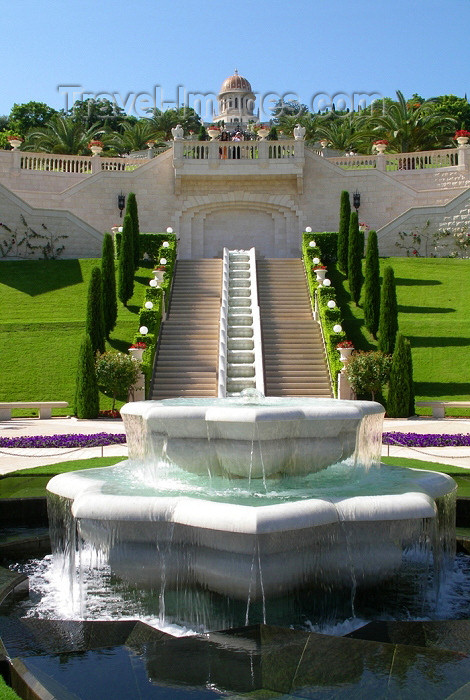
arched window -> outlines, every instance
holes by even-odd
[[[238,108],[238,99],[239,98],[235,97],[235,108]]]

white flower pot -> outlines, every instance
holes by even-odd
[[[457,137],[457,139],[456,139],[459,145],[459,147],[462,147],[468,144],[469,138],[470,137],[464,137],[460,136],[462,137]]]
[[[387,145],[385,144],[375,144],[375,147],[377,151],[379,154],[383,154],[385,151],[387,147]]]
[[[261,140],[265,140],[269,133],[269,130],[264,128],[260,128],[257,132],[257,133]]]
[[[18,139],[10,139],[9,142],[13,149],[14,150],[18,149],[21,145],[22,141]]]
[[[340,360],[345,364],[348,360],[352,353],[354,349],[355,348],[338,348],[340,355]]]
[[[219,135],[220,135],[220,131],[216,129],[208,129],[207,132],[210,137],[212,141],[216,140]]]
[[[322,282],[326,279],[325,278],[327,271],[326,269],[314,269],[314,271],[316,274],[316,280],[320,282]]]
[[[101,146],[91,146],[90,149],[92,151],[92,155],[95,156],[99,155],[102,151],[103,150]]]

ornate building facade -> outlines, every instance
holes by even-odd
[[[100,255],[103,234],[119,224],[118,196],[134,192],[137,198],[141,231],[164,231],[170,225],[180,238],[179,255],[186,259],[220,256],[224,245],[235,249],[256,246],[259,257],[295,257],[299,255],[302,231],[309,226],[314,231],[336,231],[338,226],[340,193],[344,190],[360,194],[359,219],[377,231],[381,256],[403,254],[396,246],[399,234],[427,226],[436,231],[464,229],[470,220],[470,148],[464,145],[456,149],[405,154],[379,154],[372,156],[325,157],[321,149],[310,148],[297,131],[296,138],[276,141],[257,140],[223,144],[219,141],[200,142],[177,137],[164,152],[154,157],[152,151],[139,158],[109,158],[30,153],[17,150],[0,152],[0,220],[15,230],[23,215],[31,227],[46,225],[51,232],[67,233],[63,257],[94,257]],[[236,73],[224,82],[218,97],[219,111],[216,119],[235,126],[255,120],[255,96],[248,81]]]

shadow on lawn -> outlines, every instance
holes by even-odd
[[[447,400],[467,400],[470,393],[470,382],[421,382],[414,382],[415,392],[416,396],[442,399],[442,397],[452,397]]]
[[[434,307],[416,306],[398,305],[398,309],[399,313],[423,313],[427,314],[436,313],[451,313],[456,311],[456,308],[444,307]]]
[[[412,348],[425,347],[433,347],[452,346],[461,347],[470,346],[470,338],[460,337],[435,337],[431,336],[427,337],[423,336],[416,336],[408,335],[406,336],[409,340]]]
[[[416,279],[395,277],[396,286],[430,286],[441,285],[442,281],[438,280],[424,279]],[[381,276],[381,283],[383,278]]]
[[[119,352],[125,353],[127,354],[129,346],[130,346],[131,342],[127,340],[123,340],[114,338],[109,338],[107,342],[108,342],[110,346]]]
[[[36,260],[2,261],[0,268],[0,283],[32,296],[37,296],[47,292],[82,283],[83,279],[79,261],[75,260]]]

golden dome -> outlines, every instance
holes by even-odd
[[[226,79],[222,84],[219,94],[230,91],[235,90],[242,90],[246,92],[252,92],[251,85],[247,79],[239,75],[236,69],[234,74]]]

